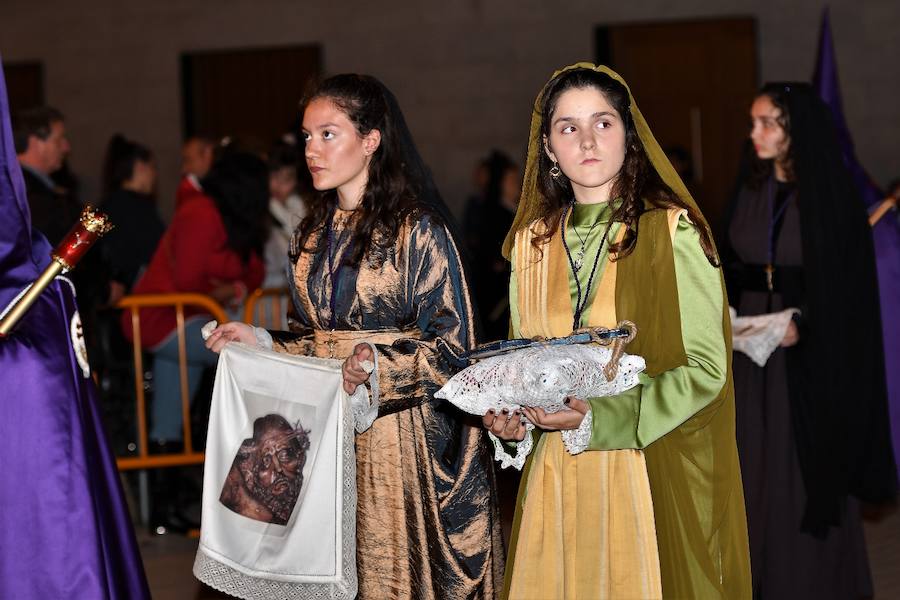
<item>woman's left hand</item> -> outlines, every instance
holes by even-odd
[[[372,361],[374,357],[371,347],[367,344],[359,344],[355,346],[353,353],[344,362],[342,367],[343,383],[343,387],[346,392],[352,395],[355,391],[358,385],[364,384],[369,379],[370,375],[360,364],[364,361]]]
[[[799,330],[795,321],[792,319],[788,324],[784,337],[780,344],[780,346],[785,348],[795,346],[799,340]]]
[[[535,408],[523,407],[523,411],[531,422],[535,425],[546,430],[566,430],[577,429],[581,424],[585,415],[590,407],[588,403],[577,398],[569,397],[565,402],[568,408],[555,413],[546,413],[542,408]]]

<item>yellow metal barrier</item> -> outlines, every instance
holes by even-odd
[[[243,321],[250,324],[268,329],[281,330],[286,329],[286,316],[290,303],[290,292],[288,288],[265,288],[256,290],[249,294],[246,300]]]
[[[116,306],[121,309],[130,310],[133,335],[133,354],[135,374],[136,411],[139,443],[138,456],[118,458],[117,465],[120,470],[132,470],[193,464],[203,464],[205,453],[193,451],[190,421],[190,400],[188,389],[185,334],[184,325],[184,307],[188,306],[201,308],[221,323],[229,321],[225,311],[216,301],[205,295],[189,293],[175,293],[173,294],[154,294],[126,296]],[[143,382],[143,351],[141,345],[140,308],[169,307],[175,310],[177,327],[180,380],[182,406],[184,445],[183,452],[160,455],[149,455],[148,450],[148,440],[145,397]]]

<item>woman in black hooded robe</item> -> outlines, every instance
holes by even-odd
[[[738,441],[746,497],[755,598],[856,598],[872,596],[872,586],[857,500],[879,503],[896,496],[897,482],[888,428],[885,377],[874,253],[864,207],[843,164],[829,110],[807,83],[778,83],[764,86],[751,107],[753,152],[749,152],[726,223],[723,253],[731,302],[741,316],[773,313],[789,308],[799,308],[781,344],[761,368],[740,352],[734,356]]]

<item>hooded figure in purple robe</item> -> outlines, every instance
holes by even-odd
[[[113,457],[108,446],[95,401],[95,388],[83,352],[79,319],[72,284],[59,277],[50,284],[8,336],[0,338],[0,462],[3,482],[0,486],[0,598],[24,600],[57,598],[95,600],[118,599],[139,600],[150,597],[144,572]],[[32,228],[23,180],[14,149],[5,82],[0,71],[0,287],[0,314],[6,310],[26,286],[35,281],[50,261],[51,248],[43,235]]]
[[[890,421],[895,456],[900,456],[900,369],[892,366],[900,364],[900,221],[895,218],[882,218],[872,228],[872,233],[878,277],[884,351]],[[870,213],[885,199],[885,194],[879,190],[856,157],[854,146],[844,115],[828,7],[823,12],[816,65],[813,78],[813,84],[822,99],[831,110],[844,161],[854,183]],[[900,461],[898,461],[898,475],[900,475]]]

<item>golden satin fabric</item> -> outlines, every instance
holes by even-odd
[[[589,451],[573,456],[565,450],[559,431],[542,434],[523,479],[509,563],[508,598],[512,600],[652,599],[662,597],[658,553],[650,487],[643,452],[637,450]],[[514,249],[520,316],[520,336],[558,337],[571,333],[573,313],[568,280],[568,264],[562,244],[562,227],[543,249],[543,256],[531,246],[532,230],[527,228],[517,234]],[[591,308],[588,325],[612,327],[616,326],[615,297],[617,263],[608,260]]]
[[[492,599],[500,592],[504,560],[491,455],[479,419],[471,420],[448,404],[435,404],[433,394],[452,374],[433,343],[438,335],[460,351],[474,345],[472,309],[455,244],[443,226],[425,217],[406,221],[395,245],[374,260],[364,259],[359,268],[343,266],[332,282],[326,252],[303,252],[294,267],[294,297],[298,323],[309,329],[290,339],[275,335],[276,350],[329,357],[329,340],[337,340],[335,354],[345,357],[356,343],[365,340],[377,343],[381,408],[372,428],[356,437],[358,507],[357,538],[358,598],[367,600]],[[352,242],[352,214],[338,210],[335,221],[333,255],[344,256]],[[337,290],[334,319],[336,331],[332,333],[331,292]]]

